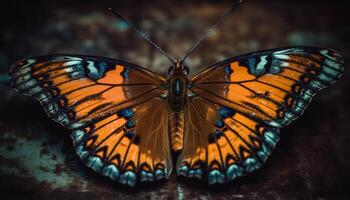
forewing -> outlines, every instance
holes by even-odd
[[[343,70],[343,61],[340,55],[331,50],[308,47],[297,47],[291,48],[271,50],[254,53],[229,59],[210,68],[201,73],[192,79],[192,83],[193,87],[191,91],[196,94],[233,109],[251,118],[275,127],[282,127],[290,123],[301,115],[315,94],[320,90],[332,84],[340,77]]]
[[[50,55],[20,61],[13,66],[10,73],[13,85],[20,93],[31,96],[40,101],[49,116],[57,122],[73,130],[72,136],[77,154],[90,168],[123,184],[133,185],[140,181],[152,181],[166,178],[171,170],[171,158],[169,152],[167,129],[168,125],[168,102],[159,97],[166,91],[164,78],[145,69],[135,65],[121,61],[98,57],[70,55]]]
[[[145,101],[161,94],[165,90],[160,86],[166,82],[162,77],[135,65],[121,61],[97,57],[81,56],[51,55],[28,59],[17,62],[12,68],[10,73],[13,85],[20,93],[31,96],[40,101],[47,113],[52,119],[69,128],[77,128],[85,126],[99,119],[102,119],[122,109],[127,108]]]

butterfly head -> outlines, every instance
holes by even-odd
[[[169,75],[178,74],[183,74],[188,75],[189,73],[189,68],[185,65],[184,64],[182,60],[177,60],[176,58],[174,65],[170,67],[168,71]]]

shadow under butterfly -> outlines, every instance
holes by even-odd
[[[89,168],[122,184],[133,186],[140,182],[155,181],[168,178],[174,166],[177,175],[205,180],[210,184],[225,183],[247,174],[261,167],[268,158],[279,139],[279,129],[288,125],[302,114],[314,95],[320,90],[329,86],[341,76],[343,69],[343,61],[341,56],[333,50],[313,47],[288,47],[255,52],[227,59],[210,67],[191,78],[188,76],[190,68],[186,66],[185,61],[188,55],[242,3],[238,1],[220,20],[194,44],[181,60],[173,60],[158,46],[143,33],[116,12],[111,10],[116,16],[132,28],[156,48],[172,62],[167,78],[141,67],[124,61],[95,56],[73,55],[48,55],[22,60],[12,66],[10,74],[14,88],[22,94],[31,96],[41,103],[50,118],[71,130],[74,147],[77,154]]]

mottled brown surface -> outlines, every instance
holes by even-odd
[[[124,29],[104,8],[111,6],[116,8],[128,18],[145,31],[174,57],[180,57],[197,37],[229,8],[229,1],[217,3],[206,1],[199,3],[188,1],[176,1],[142,3],[109,1],[59,1],[23,1],[8,1],[1,9],[1,23],[3,27],[0,36],[0,185],[1,199],[176,199],[350,199],[350,156],[350,128],[349,95],[350,73],[347,66],[350,61],[349,35],[350,27],[346,20],[346,6],[338,1],[323,3],[319,1],[259,1],[249,1],[222,25],[189,59],[193,71],[198,71],[203,66],[207,66],[228,57],[255,50],[294,45],[309,45],[334,48],[345,57],[345,74],[335,85],[323,91],[314,100],[303,116],[289,127],[282,129],[281,139],[269,160],[261,169],[228,185],[213,187],[209,187],[199,182],[191,182],[179,180],[173,175],[168,182],[143,186],[135,189],[126,188],[100,177],[83,166],[75,154],[69,136],[70,132],[48,119],[38,103],[11,90],[6,74],[11,64],[20,59],[41,54],[60,53],[73,53],[97,55],[123,59],[144,66],[161,73],[165,73],[169,66],[167,60],[131,31]]]

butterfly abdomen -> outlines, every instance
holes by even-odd
[[[170,128],[170,133],[171,147],[174,152],[178,152],[182,150],[183,148],[183,141],[184,123],[184,113],[181,111],[175,111],[171,112],[169,124],[170,125],[169,130]]]

